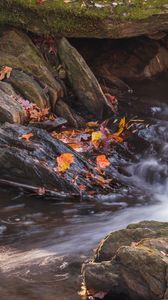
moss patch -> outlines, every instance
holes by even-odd
[[[76,1],[68,4],[65,4],[63,0],[47,0],[42,4],[37,4],[37,0],[0,0],[0,24],[6,24],[18,26],[29,30],[36,33],[42,33],[46,34],[51,33],[68,36],[80,37],[105,37],[119,35],[116,31],[116,26],[121,23],[129,21],[137,21],[152,17],[153,15],[163,13],[168,13],[167,0],[148,0],[144,1],[140,0],[132,0],[131,2],[126,0],[120,1],[117,6],[113,5],[113,1],[108,0],[104,1],[97,0],[96,3],[104,5],[102,8],[87,6],[83,6],[81,0]]]

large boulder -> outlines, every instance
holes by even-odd
[[[86,263],[83,267],[83,274],[86,287],[89,292],[93,295],[95,294],[100,295],[104,294],[117,295],[124,295],[128,298],[122,298],[120,299],[141,300],[151,300],[167,299],[168,291],[168,276],[167,272],[168,262],[168,223],[157,222],[153,221],[149,222],[146,221],[131,225],[126,229],[111,233],[103,240],[101,242],[96,251],[96,254],[93,262]]]
[[[73,126],[77,127],[81,123],[81,119],[78,119],[78,115],[74,112],[64,100],[64,90],[63,85],[60,79],[56,80],[55,75],[52,68],[49,63],[47,63],[40,52],[28,36],[24,33],[20,31],[12,29],[2,31],[0,38],[0,67],[7,66],[12,68],[12,73],[11,71],[10,77],[5,79],[15,91],[25,99],[26,99],[37,104],[38,107],[43,108],[51,108],[51,110],[59,116],[65,117],[69,123]],[[10,121],[8,117],[5,121]]]
[[[77,50],[73,47],[71,45],[66,38],[62,38],[59,44],[58,53],[61,60],[66,69],[68,79],[70,83],[72,89],[77,99],[76,101],[80,102],[84,108],[86,108],[88,112],[92,113],[96,118],[102,118],[103,108],[106,104],[107,101],[105,95],[104,95],[100,86],[96,78],[82,57]]]
[[[154,32],[158,30],[168,30],[168,8],[166,0],[144,1],[138,1],[134,0],[130,1],[91,1],[87,0],[83,1],[69,1],[69,2],[62,0],[57,1],[49,0],[44,1],[26,0],[0,0],[0,24],[7,24],[17,26],[36,33],[49,34],[47,33],[57,34],[70,37],[88,37],[111,38],[131,37]]]

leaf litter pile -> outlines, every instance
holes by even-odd
[[[143,122],[143,120],[134,120],[126,121],[125,117],[118,119],[112,118],[100,123],[97,121],[86,123],[86,127],[79,130],[69,128],[64,125],[61,126],[57,129],[45,134],[67,146],[65,147],[60,146],[66,150],[65,152],[61,151],[55,154],[52,164],[47,162],[47,159],[41,160],[36,157],[34,161],[35,161],[52,169],[58,177],[68,183],[77,194],[83,197],[83,195],[93,196],[102,193],[108,193],[112,191],[116,183],[113,179],[112,169],[111,171],[113,150],[116,145],[124,144],[129,136],[133,134],[136,127],[134,125]],[[40,124],[50,121],[51,123],[60,119],[50,112],[49,108],[40,109],[37,105],[26,100],[21,97],[17,97],[13,96],[14,100],[18,102],[22,107],[24,109],[27,120],[26,132],[18,137],[21,140],[25,143],[34,143],[37,131],[30,126]],[[9,78],[12,71],[12,68],[5,66],[0,70],[0,80],[7,78]],[[40,186],[36,192],[40,195],[45,195],[46,191],[45,186]],[[54,191],[58,191],[58,189],[54,187]]]

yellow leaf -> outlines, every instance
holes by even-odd
[[[126,124],[126,118],[124,117],[122,118],[121,119],[119,123],[119,129],[124,128]]]
[[[122,117],[119,123],[119,128],[117,132],[115,133],[117,136],[121,136],[120,135],[124,130],[126,127],[126,120],[124,116],[123,119]]]
[[[107,168],[110,164],[109,160],[107,159],[105,155],[98,155],[96,158],[96,162],[97,166],[99,169],[103,169]]]
[[[69,170],[70,166],[74,161],[74,155],[70,153],[65,153],[61,154],[58,158],[57,156],[58,172],[62,172],[63,174],[68,168]]]
[[[95,131],[97,132],[92,132],[92,141],[93,143],[99,141],[102,137],[103,135],[101,131]]]

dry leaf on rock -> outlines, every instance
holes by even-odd
[[[99,169],[103,169],[107,168],[110,164],[109,160],[106,158],[106,155],[98,155],[96,158],[96,162],[98,170]]]
[[[9,78],[11,74],[12,70],[12,68],[7,66],[5,66],[5,68],[4,66],[0,72],[0,81],[1,81],[6,78]]]
[[[62,172],[63,173],[70,168],[70,166],[74,161],[74,155],[70,153],[64,153],[62,154],[58,157],[57,157],[56,161],[57,159],[58,168],[58,172]]]
[[[22,135],[21,138],[22,139],[27,140],[25,141],[29,141],[29,139],[33,137],[33,133],[30,132],[30,133]]]

